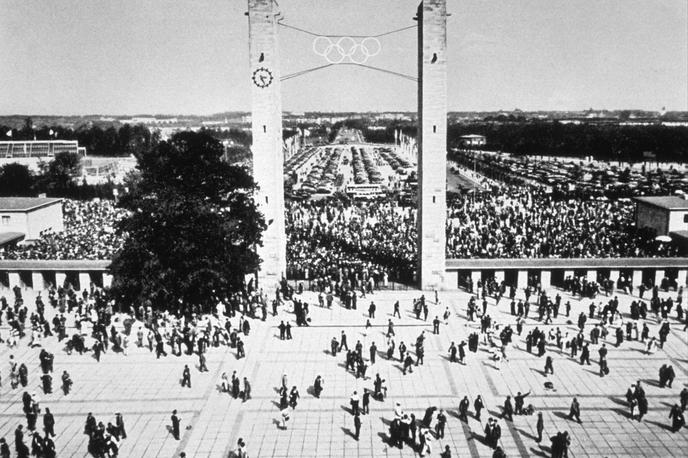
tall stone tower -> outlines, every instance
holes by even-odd
[[[420,288],[425,289],[445,289],[446,201],[446,155],[447,109],[446,34],[446,0],[423,0],[419,5],[417,14],[418,26],[418,186],[419,193],[418,218],[418,269]]]
[[[263,261],[258,276],[259,286],[268,292],[276,286],[282,277],[286,277],[286,241],[284,211],[282,116],[280,78],[278,51],[278,9],[274,0],[248,0],[250,73],[250,80],[252,96],[252,133],[253,175],[260,189],[257,195],[257,202],[268,226],[263,235],[263,246],[257,250]]]

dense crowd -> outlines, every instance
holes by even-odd
[[[555,200],[538,188],[502,186],[497,192],[482,194],[478,196],[461,195],[450,201],[447,228],[447,255],[451,258],[579,258],[642,257],[670,256],[676,254],[675,247],[655,241],[652,233],[636,230],[634,223],[634,203],[628,200],[615,201],[591,199]]]
[[[675,245],[656,241],[653,233],[636,229],[634,222],[634,203],[629,200],[568,199],[558,201],[537,188],[525,187],[501,187],[497,192],[459,195],[452,198],[448,204],[447,235],[447,258],[578,258],[663,257],[678,255]],[[341,276],[341,269],[387,272],[391,279],[412,280],[416,256],[416,209],[401,206],[391,199],[368,202],[345,203],[329,199],[309,202],[290,202],[287,208],[287,222],[288,278],[311,279],[330,275]]]
[[[0,259],[35,259],[48,260],[53,259],[104,260],[111,259],[116,251],[122,246],[123,239],[115,233],[114,224],[125,216],[126,211],[116,207],[114,201],[97,199],[90,201],[80,201],[64,199],[63,204],[64,231],[60,232],[49,230],[43,231],[40,238],[31,244],[20,245],[0,252]]]
[[[447,258],[568,258],[657,257],[678,255],[675,245],[655,241],[653,233],[636,230],[634,223],[634,204],[631,200],[579,199],[557,200],[538,188],[530,187],[501,186],[489,192],[455,195],[448,201],[447,238]],[[383,198],[373,202],[349,202],[331,198],[315,201],[288,201],[286,210],[288,278],[299,279],[362,277],[364,273],[381,282],[383,276],[390,280],[413,282],[416,256],[416,208],[402,206],[392,198]],[[123,237],[115,233],[114,226],[126,214],[111,201],[103,200],[83,201],[63,200],[64,232],[44,231],[39,239],[33,243],[6,248],[0,252],[0,259],[111,259],[123,242]]]
[[[309,202],[291,202],[287,204],[287,240],[288,278],[310,279],[328,276],[340,278],[352,273],[360,277],[365,270],[373,276],[386,276],[392,279],[411,280],[415,256],[416,235],[415,210],[396,205],[390,200],[361,203],[345,203],[335,200],[321,200]]]

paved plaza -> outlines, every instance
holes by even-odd
[[[55,356],[53,394],[43,394],[40,383],[39,348],[28,349],[28,335],[13,350],[2,344],[0,434],[7,439],[14,453],[14,431],[18,424],[26,424],[22,409],[22,388],[9,388],[9,355],[29,366],[29,392],[39,395],[41,408],[49,407],[56,419],[56,444],[59,456],[87,456],[86,415],[92,411],[97,421],[114,422],[115,412],[122,412],[128,436],[121,444],[120,457],[174,457],[185,451],[188,457],[231,457],[239,437],[245,439],[250,457],[415,456],[407,445],[402,451],[386,444],[395,401],[420,420],[429,405],[445,409],[449,418],[444,439],[432,441],[432,456],[437,456],[449,444],[453,456],[491,456],[492,451],[483,441],[484,424],[489,416],[499,416],[506,396],[532,391],[526,402],[544,413],[545,439],[539,446],[536,442],[536,416],[515,416],[513,422],[501,420],[502,432],[501,445],[508,456],[550,456],[549,437],[561,430],[571,434],[570,456],[683,456],[688,445],[688,428],[672,434],[668,412],[688,380],[688,344],[684,330],[674,321],[665,349],[646,356],[641,342],[625,342],[617,349],[608,337],[610,376],[599,378],[596,347],[591,350],[592,366],[582,366],[550,344],[547,351],[554,357],[554,375],[544,376],[544,359],[525,352],[524,336],[538,321],[529,319],[520,338],[514,333],[514,343],[508,350],[509,361],[497,368],[482,343],[477,353],[467,352],[467,364],[450,363],[447,351],[451,342],[465,341],[470,333],[479,331],[479,323],[466,320],[466,304],[470,294],[463,292],[440,293],[440,304],[436,306],[431,292],[428,322],[417,320],[411,312],[412,299],[420,296],[420,291],[384,291],[359,299],[357,310],[346,310],[335,303],[332,309],[318,308],[316,294],[307,291],[302,296],[310,305],[311,326],[303,329],[293,325],[293,315],[282,308],[279,315],[262,322],[253,319],[251,334],[245,338],[247,358],[237,360],[235,350],[224,346],[208,349],[208,372],[199,373],[197,356],[169,356],[158,359],[145,348],[135,348],[133,335],[128,355],[106,353],[98,364],[90,353],[67,355],[53,336],[43,343]],[[411,351],[417,336],[425,330],[425,363],[404,377],[396,350],[394,361],[385,360],[387,323],[396,300],[401,301],[402,319],[395,319],[396,343],[404,341]],[[367,380],[357,379],[344,368],[345,352],[333,357],[329,351],[331,339],[345,330],[350,349],[360,340],[366,360],[371,342],[376,341],[379,352],[376,364],[369,368]],[[388,398],[382,403],[371,399],[370,415],[363,415],[360,441],[353,439],[353,418],[348,409],[353,390],[372,389],[376,372],[387,382]],[[290,386],[296,385],[302,395],[286,430],[279,428],[278,389],[285,372]],[[637,379],[643,381],[649,402],[649,412],[642,422],[629,419],[624,394]],[[244,402],[218,390],[222,372],[248,378],[253,388],[252,399]],[[590,300],[572,299],[571,323],[562,314],[552,323],[570,338],[577,333],[575,324],[579,311],[587,311]],[[514,323],[507,298],[496,307],[492,299],[487,311],[498,323]],[[672,388],[658,388],[658,368],[665,363],[673,364],[677,376]],[[292,319],[293,340],[279,341],[277,326],[282,319]],[[183,434],[178,442],[171,436],[171,410],[178,409]],[[466,394],[472,402],[467,424],[457,418],[458,403]],[[582,425],[566,419],[573,396],[580,400]],[[446,306],[452,311],[448,324],[442,323],[439,336],[432,334],[432,319],[443,314]],[[61,372],[68,369],[75,384],[67,397],[59,389]],[[473,400],[481,393],[487,409],[482,416],[482,426],[473,416]],[[192,367],[192,388],[181,388],[180,380],[184,363]],[[324,390],[319,400],[310,393],[317,374],[324,378]],[[372,328],[366,330],[367,309],[371,299],[378,305]],[[631,297],[619,293],[621,311],[627,316]],[[651,337],[659,327],[650,314]],[[554,390],[545,390],[544,381],[552,381]],[[1,337],[6,338],[9,330],[4,322]],[[570,297],[562,292],[564,304]]]

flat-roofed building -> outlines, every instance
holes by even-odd
[[[86,155],[86,151],[84,147],[79,147],[77,140],[72,141],[64,140],[29,140],[27,141],[0,141],[0,159],[15,158],[36,158],[53,157],[57,154],[63,152],[70,152],[84,156]]]
[[[62,207],[60,198],[0,197],[0,239],[7,243],[21,241],[28,241],[38,239],[42,231],[49,230],[59,232],[64,230]]]
[[[486,137],[482,135],[472,134],[467,135],[460,136],[460,142],[462,147],[469,147],[482,146],[486,145]]]
[[[684,231],[688,230],[688,200],[675,196],[655,196],[651,197],[635,197],[636,204],[636,226],[639,228],[649,228],[654,230],[657,236],[668,235],[672,232]]]

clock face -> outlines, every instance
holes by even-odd
[[[271,84],[274,79],[272,73],[267,68],[263,67],[258,67],[253,73],[252,79],[254,84],[258,87],[263,88],[267,87]]]

